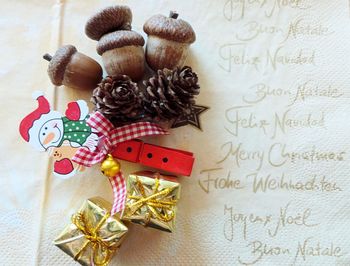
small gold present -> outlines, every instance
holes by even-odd
[[[129,175],[127,181],[127,196],[124,214],[122,218],[124,220],[162,230],[168,232],[173,232],[175,224],[176,213],[177,209],[176,204],[180,197],[180,185],[174,177],[166,176],[147,171],[133,173]]]
[[[105,200],[99,197],[94,197],[85,201],[77,213],[72,216],[72,223],[66,227],[60,235],[54,240],[54,244],[77,261],[82,265],[107,265],[110,260],[121,244],[128,230],[128,229],[119,219],[116,215],[110,216],[111,204]]]

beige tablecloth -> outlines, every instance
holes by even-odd
[[[91,92],[81,92],[68,88],[52,86],[46,73],[47,63],[40,57],[46,52],[54,53],[61,44],[73,44],[80,50],[102,63],[95,50],[96,43],[85,36],[84,27],[87,18],[98,9],[113,4],[127,4],[133,9],[133,29],[141,33],[143,24],[151,15],[177,10],[182,18],[190,22],[197,33],[197,42],[192,46],[188,62],[200,76],[201,93],[197,100],[199,104],[210,106],[210,110],[201,116],[203,132],[189,126],[172,130],[170,137],[152,140],[162,145],[193,151],[197,157],[192,177],[179,179],[183,187],[175,233],[169,234],[135,225],[130,227],[130,234],[110,265],[350,265],[349,217],[350,191],[349,170],[350,96],[350,10],[348,1],[304,0],[208,0],[90,1],[18,0],[14,1],[1,1],[0,18],[1,45],[0,76],[1,108],[0,175],[0,247],[1,265],[75,265],[74,261],[53,245],[52,241],[69,221],[71,215],[85,199],[98,195],[112,201],[112,192],[109,184],[96,167],[66,181],[52,176],[52,162],[45,153],[38,153],[20,138],[18,130],[19,121],[37,106],[31,95],[34,90],[42,90],[57,110],[63,112],[67,102],[79,99],[89,100]],[[123,162],[123,168],[126,173],[141,169],[139,165]]]

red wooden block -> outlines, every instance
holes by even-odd
[[[188,152],[164,147],[150,144],[144,144],[139,157],[139,162],[144,165],[147,166],[159,169],[177,174],[187,176],[191,175],[192,170],[194,161],[193,153]]]
[[[118,144],[116,148],[112,153],[113,156],[119,159],[128,161],[136,163],[139,161],[139,155],[141,151],[143,144],[144,143],[140,140],[129,140],[131,141],[126,141]]]

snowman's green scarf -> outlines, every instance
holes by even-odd
[[[68,119],[67,117],[62,117],[63,125],[63,136],[61,141],[60,142],[59,146],[61,146],[64,141],[66,140],[80,144],[81,146],[84,144],[91,133],[91,128],[87,125],[86,120],[90,117],[88,116],[83,120],[73,121]]]

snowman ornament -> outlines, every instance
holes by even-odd
[[[48,151],[50,155],[54,158],[54,174],[59,177],[66,178],[73,176],[78,171],[83,171],[82,167],[71,160],[78,148],[85,147],[93,151],[96,149],[99,139],[98,135],[89,126],[86,121],[89,117],[89,112],[88,107],[85,101],[81,100],[69,103],[64,116],[60,113],[51,109],[49,102],[44,96],[42,92],[34,92],[33,97],[38,103],[38,107],[21,121],[19,129],[21,135],[24,140],[40,151]]]

